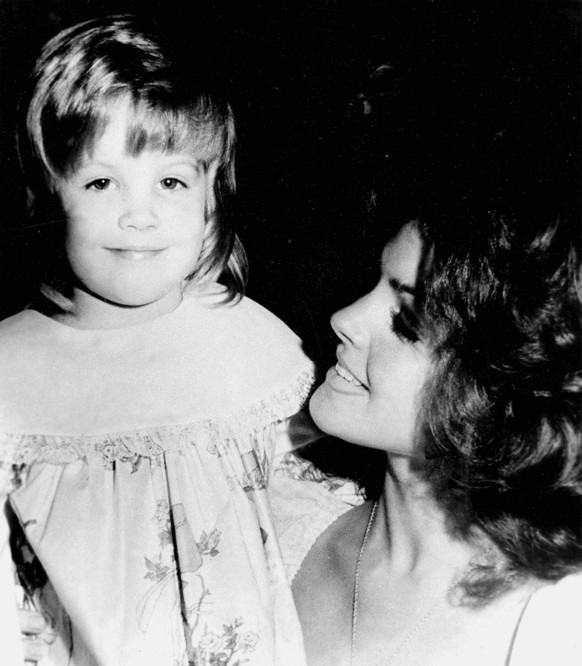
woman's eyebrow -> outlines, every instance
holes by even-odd
[[[389,283],[392,288],[399,293],[405,293],[414,296],[416,295],[416,291],[414,287],[410,285],[403,283],[399,278],[393,277],[389,277]]]

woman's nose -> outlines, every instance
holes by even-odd
[[[122,211],[119,217],[119,226],[125,230],[133,229],[138,230],[144,230],[150,228],[156,228],[159,224],[159,220],[155,210],[154,204],[150,196],[146,193],[130,193],[125,197]]]
[[[331,320],[331,325],[335,333],[344,342],[360,348],[365,342],[367,333],[366,328],[366,296],[355,302],[332,315]]]

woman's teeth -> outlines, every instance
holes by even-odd
[[[343,378],[347,382],[356,386],[363,386],[363,384],[356,379],[349,371],[338,363],[334,367],[334,368],[338,375]]]

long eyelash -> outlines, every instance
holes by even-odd
[[[104,180],[107,184],[111,183],[109,178],[98,178],[86,184],[85,189],[90,190],[96,183],[100,182],[103,184]],[[96,187],[97,191],[104,191],[102,190]],[[107,188],[102,188],[105,189]]]
[[[419,340],[416,324],[413,323],[414,317],[412,317],[404,311],[403,307],[400,311],[391,311],[391,322],[390,326],[392,331],[397,337],[403,341],[414,343]]]
[[[169,180],[174,181],[174,185],[180,185],[183,189],[188,189],[188,185],[182,180],[176,177],[167,177],[161,180],[162,183]],[[174,189],[176,188],[171,188]]]

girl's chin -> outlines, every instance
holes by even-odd
[[[178,307],[182,299],[181,292],[161,294],[141,293],[125,294],[116,294],[112,290],[108,291],[103,290],[99,295],[84,288],[76,288],[72,301],[75,325],[87,328],[116,328],[133,325],[149,321],[171,312]]]

